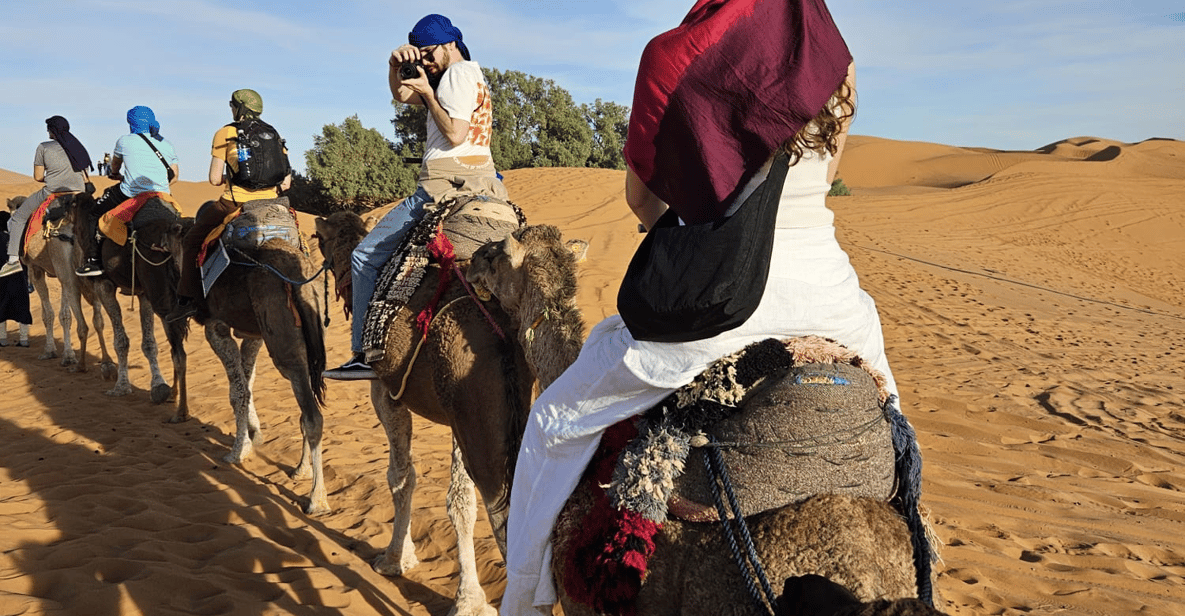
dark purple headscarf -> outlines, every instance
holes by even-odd
[[[61,145],[70,160],[72,168],[75,172],[80,172],[86,169],[93,169],[89,154],[79,140],[71,134],[68,121],[63,116],[53,116],[46,120],[47,128],[52,137]]]
[[[781,143],[797,134],[824,106],[846,76],[851,55],[823,0],[698,0],[681,25],[652,39],[642,54],[624,151],[626,162],[648,188],[690,224],[716,220]]]

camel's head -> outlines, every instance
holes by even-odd
[[[352,281],[351,270],[351,253],[367,234],[368,227],[358,214],[348,211],[334,212],[329,217],[319,217],[315,219],[315,229],[314,237],[317,241],[318,248],[336,280],[336,293],[339,298],[346,298],[345,302],[347,315],[352,307],[350,302]]]
[[[486,244],[475,252],[465,277],[474,285],[478,295],[486,299],[491,295],[497,297],[503,306],[512,311],[522,305],[525,294],[536,291],[546,297],[568,302],[574,301],[576,264],[587,251],[588,243],[582,240],[563,242],[559,230],[551,225],[527,226],[515,231],[502,240]]]
[[[8,211],[15,211],[23,202],[27,198],[24,196],[15,196],[7,199],[7,207]]]

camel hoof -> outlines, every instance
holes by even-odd
[[[168,401],[172,394],[172,387],[166,384],[159,384],[152,387],[150,394],[151,401],[155,404],[159,404]]]
[[[76,358],[72,356],[66,356],[61,360],[60,365],[64,367],[76,366],[78,362]]]
[[[420,563],[414,554],[404,554],[402,558],[402,562],[394,565],[389,562],[386,552],[375,559],[372,565],[373,570],[382,575],[390,577],[401,577]]]
[[[57,353],[53,351],[47,351],[38,356],[39,360],[53,359],[57,357]]]
[[[305,465],[305,466],[294,468],[289,475],[290,478],[294,480],[303,480],[312,477],[312,470],[310,465]]]
[[[469,603],[459,603],[453,606],[449,612],[449,616],[498,616],[498,611],[487,603],[482,602],[480,603],[475,602]]]
[[[130,385],[126,385],[118,386],[117,386],[105,392],[107,396],[116,397],[125,396],[131,393],[131,389]]]
[[[173,424],[177,424],[186,422],[189,418],[188,412],[183,412],[179,410],[176,414],[166,420],[166,423]]]
[[[238,453],[232,451],[221,458],[225,463],[232,464],[241,464],[248,456],[248,454]]]
[[[331,511],[326,500],[322,500],[317,502],[310,500],[303,511],[309,515],[321,515],[330,513]]]
[[[76,361],[71,364],[62,363],[67,367],[67,372],[72,373],[84,373],[88,371],[85,365]]]
[[[100,374],[103,381],[115,381],[118,376],[118,367],[114,362],[108,361],[100,362]]]

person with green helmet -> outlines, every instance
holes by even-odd
[[[259,93],[251,89],[240,89],[233,92],[229,103],[234,121],[220,128],[214,135],[211,152],[212,156],[208,176],[209,184],[226,187],[219,200],[207,202],[197,212],[193,225],[183,238],[180,265],[181,275],[178,287],[178,305],[167,317],[169,321],[191,317],[198,311],[198,300],[203,294],[197,257],[208,235],[246,202],[262,199],[274,199],[291,185],[292,177],[286,151],[274,129],[260,119],[263,109],[263,101]],[[261,174],[255,164],[260,158],[251,159],[251,152],[242,138],[249,131],[269,134],[281,143],[282,160],[270,163]]]

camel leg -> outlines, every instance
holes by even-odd
[[[175,417],[178,421],[183,421],[188,417],[187,382],[187,353],[185,347],[185,341],[188,331],[188,324],[181,321],[171,323],[163,322],[166,336],[170,345],[173,368],[173,385],[170,389],[167,399],[176,400],[177,406]]]
[[[69,314],[77,320],[76,334],[79,342],[78,352],[73,353],[74,361],[70,368],[71,372],[87,372],[87,346],[89,329],[83,313],[81,293],[77,279],[69,275],[61,277],[63,314],[62,324],[64,340],[69,337],[69,321],[65,315]],[[68,365],[64,359],[62,365]]]
[[[105,337],[106,333],[105,319],[103,315],[103,307],[100,301],[96,298],[91,300],[92,308],[92,324],[95,330],[101,357],[99,366],[101,378],[105,381],[112,381],[117,379],[117,367],[108,350]]]
[[[384,553],[377,558],[373,564],[374,570],[387,576],[401,576],[419,564],[410,531],[412,497],[416,483],[416,472],[411,460],[411,446],[412,424],[410,411],[401,403],[391,400],[389,389],[376,379],[371,385],[371,400],[386,434],[389,446],[389,460],[387,479],[394,507],[392,538]]]
[[[497,616],[497,612],[487,601],[477,570],[474,540],[474,531],[477,513],[476,487],[465,468],[462,453],[455,436],[453,440],[449,487],[446,500],[448,514],[453,524],[457,539],[459,572],[458,587],[453,608],[449,612],[449,616]]]
[[[301,460],[291,474],[293,479],[303,479],[312,476],[310,499],[304,510],[309,514],[318,514],[330,512],[323,475],[322,449],[323,417],[309,378],[307,365],[303,357],[289,357],[290,362],[282,362],[273,354],[273,361],[283,376],[289,380],[301,411],[300,425],[303,437]]]
[[[102,280],[94,283],[94,289],[96,296],[103,306],[111,321],[113,333],[113,346],[118,363],[116,384],[106,394],[110,396],[121,396],[129,394],[132,390],[128,376],[128,358],[130,346],[130,341],[122,320],[122,308],[119,303],[114,285],[110,281]]]
[[[77,358],[70,337],[70,329],[72,322],[71,308],[69,304],[66,285],[63,283],[61,302],[58,318],[61,326],[62,334],[63,355],[60,364],[67,367],[77,365]]]
[[[44,272],[38,269],[30,268],[28,270],[31,281],[38,295],[40,301],[45,332],[45,345],[42,354],[37,357],[42,360],[56,358],[57,353],[54,329],[55,317],[49,294],[47,282]]]
[[[249,436],[252,441],[257,440],[261,437],[261,426],[253,398],[253,389],[256,376],[256,369],[259,352],[265,343],[261,338],[244,338],[240,345],[240,364],[247,383],[245,407],[245,417]]]
[[[227,463],[235,464],[240,463],[250,455],[253,449],[253,432],[250,428],[249,417],[253,414],[251,385],[253,374],[253,358],[251,377],[243,371],[243,353],[235,342],[228,327],[223,323],[208,323],[205,329],[207,341],[222,363],[228,376],[229,398],[234,414],[236,423],[236,431],[235,440],[231,450],[223,459]],[[253,347],[247,344],[249,339],[243,342],[244,351],[251,353]],[[254,353],[258,352],[258,346],[254,346]]]
[[[165,402],[172,392],[171,386],[166,382],[160,369],[158,357],[159,349],[155,336],[155,314],[151,305],[144,295],[138,297],[140,322],[142,337],[141,350],[148,362],[151,376],[150,395],[152,402],[157,404]]]

